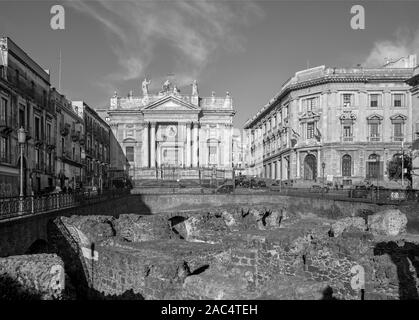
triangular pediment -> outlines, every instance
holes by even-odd
[[[144,112],[157,112],[161,111],[168,112],[175,111],[173,112],[179,111],[186,112],[184,111],[197,112],[201,111],[199,107],[187,101],[183,98],[175,95],[168,95],[145,106],[142,110]]]
[[[301,115],[300,115],[299,119],[309,119],[313,118],[320,117],[320,114],[316,112],[312,111],[308,111],[306,112]]]

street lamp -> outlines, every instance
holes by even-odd
[[[23,182],[24,178],[23,167],[23,157],[24,145],[26,141],[26,134],[25,130],[22,126],[18,131],[18,141],[20,148],[20,195],[19,193],[20,199],[20,206],[19,211],[22,212],[23,210],[23,204],[22,202],[24,194],[23,193]]]
[[[401,182],[402,188],[403,190],[404,180],[404,140],[402,140],[401,145],[402,152],[401,161],[402,174],[401,175]]]
[[[322,165],[322,176],[323,188],[324,186],[324,170],[326,165],[325,162],[322,162],[321,167]]]

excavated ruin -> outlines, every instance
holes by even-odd
[[[406,234],[406,216],[397,210],[388,210],[367,216],[331,220],[312,215],[302,216],[274,206],[230,207],[155,215],[124,214],[117,218],[110,216],[83,216],[59,217],[48,224],[48,241],[52,253],[62,259],[66,275],[66,294],[60,296],[69,299],[418,299],[419,241],[417,236]],[[3,266],[0,260],[0,275]]]

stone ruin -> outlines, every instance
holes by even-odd
[[[64,270],[51,277],[51,272],[42,277],[47,284],[29,284],[43,292],[43,298],[74,299],[418,299],[419,248],[418,237],[406,234],[407,217],[398,210],[389,210],[361,217],[350,217],[338,220],[327,219],[314,216],[301,216],[275,206],[229,207],[155,215],[122,214],[117,218],[110,216],[83,216],[59,217],[48,224],[48,241],[52,255],[46,255],[56,262],[47,264],[44,270],[49,270],[51,265],[64,266],[66,277],[66,288],[51,284],[52,279],[58,279],[61,286]],[[0,259],[0,275],[9,274],[5,261],[24,258],[9,257]],[[35,257],[30,263],[36,263],[39,255],[21,257]],[[357,275],[361,265],[363,275]]]

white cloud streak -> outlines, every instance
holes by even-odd
[[[374,46],[365,60],[364,65],[368,67],[375,67],[384,65],[387,60],[393,61],[399,59],[399,58],[408,56],[410,54],[419,54],[419,28],[413,33],[408,30],[404,28],[399,28],[396,32],[393,40],[383,40],[375,42]]]
[[[175,63],[179,70],[185,70],[183,74],[177,74],[176,78],[180,85],[185,84],[198,76],[212,59],[213,55],[220,49],[229,52],[236,52],[244,49],[245,38],[240,34],[240,27],[248,25],[253,19],[263,16],[263,10],[253,1],[208,1],[204,0],[142,1],[128,0],[124,1],[68,1],[71,7],[90,16],[100,22],[107,31],[112,49],[116,55],[121,68],[115,73],[110,75],[109,80],[114,83],[138,78],[144,75],[144,70],[153,60],[158,43],[163,43],[170,46],[174,54]]]

